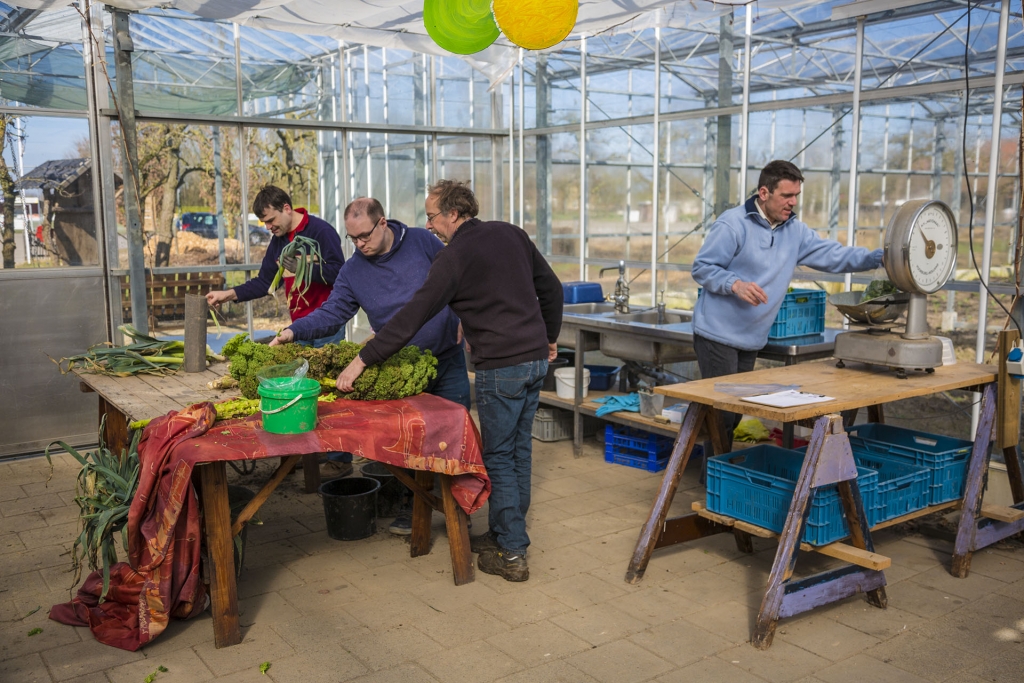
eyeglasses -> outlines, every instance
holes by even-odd
[[[356,236],[348,235],[348,239],[357,244],[360,243],[365,243],[369,240],[376,228],[380,224],[379,220],[371,229],[371,230],[361,235]]]
[[[442,214],[444,212],[439,211],[432,214],[426,214],[426,223],[429,224],[438,216]]]

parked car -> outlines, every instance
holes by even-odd
[[[179,219],[179,229],[183,231],[188,231],[205,238],[216,239],[218,235],[216,215],[209,212],[184,212]]]
[[[249,242],[251,246],[258,246],[268,244],[273,235],[269,231],[266,227],[259,225],[251,224],[248,226],[249,234]]]

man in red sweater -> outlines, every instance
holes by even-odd
[[[295,321],[308,315],[327,301],[344,259],[340,237],[334,227],[325,221],[308,213],[306,209],[292,207],[291,199],[285,190],[268,184],[257,195],[253,203],[253,211],[273,235],[263,259],[258,276],[232,289],[211,291],[205,296],[209,305],[214,308],[227,301],[243,302],[267,296],[280,262],[287,273],[283,279],[291,320]],[[294,285],[295,257],[280,259],[281,251],[298,235],[312,239],[319,244],[321,260],[313,270],[313,280],[305,293],[300,297]],[[340,325],[325,336],[306,343],[318,347],[344,339],[344,326]]]

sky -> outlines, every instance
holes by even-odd
[[[76,143],[88,135],[88,123],[86,119],[35,116],[22,118],[24,137],[24,170],[28,171],[46,161],[67,158],[74,154]],[[13,159],[10,154],[5,154],[5,158],[9,160]]]

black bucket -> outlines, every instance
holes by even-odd
[[[257,495],[246,487],[234,485],[228,485],[228,494],[230,515],[233,522],[249,502]],[[236,578],[240,577],[244,563],[248,523],[241,528],[237,541],[233,540],[234,558]]]
[[[377,495],[381,483],[374,478],[360,477],[338,479],[326,482],[321,485],[319,491],[323,500],[327,532],[333,540],[357,540],[369,537],[376,533],[376,518],[375,511]]]
[[[555,379],[555,370],[568,366],[570,362],[570,359],[559,356],[552,361],[549,361],[547,373],[544,379],[541,390],[552,392],[556,390]]]
[[[383,463],[371,461],[361,465],[360,470],[362,476],[372,478],[380,482],[380,489],[378,489],[376,511],[377,517],[385,518],[397,516],[402,507],[406,489]]]

